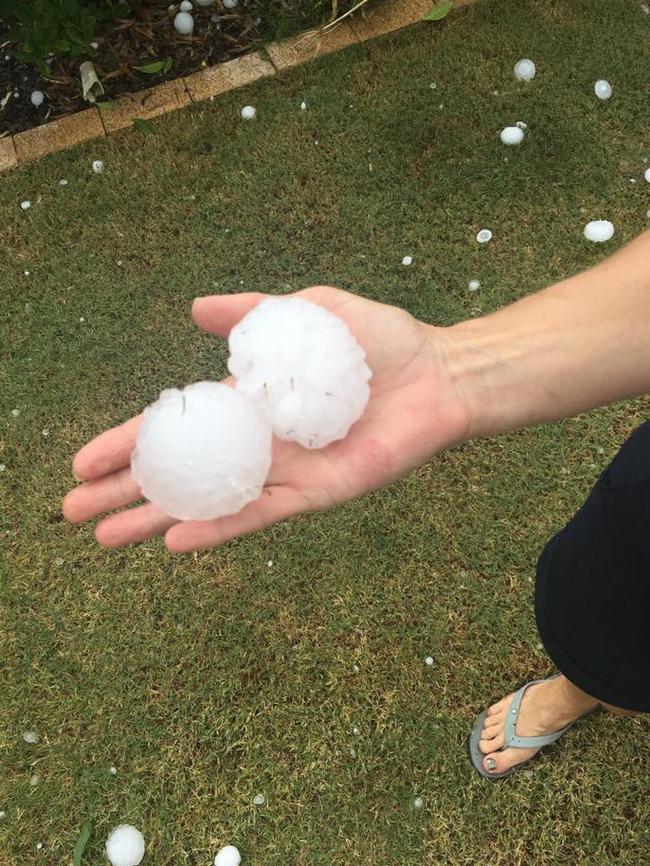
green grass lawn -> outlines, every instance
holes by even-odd
[[[642,864],[650,852],[650,726],[645,718],[618,720],[601,714],[579,725],[524,773],[494,785],[481,780],[468,763],[465,740],[477,711],[515,686],[551,670],[535,633],[532,603],[534,564],[544,542],[571,516],[626,435],[650,411],[650,400],[631,401],[562,423],[466,445],[435,459],[400,483],[332,512],[306,516],[208,553],[172,557],[158,541],[121,551],[99,549],[89,526],[71,527],[60,518],[60,499],[71,483],[70,457],[90,436],[140,410],[164,388],[223,374],[225,347],[192,326],[188,309],[194,295],[252,289],[280,293],[323,282],[404,307],[420,318],[444,324],[487,312],[597,261],[648,226],[650,188],[642,176],[649,154],[647,85],[650,75],[650,21],[636,0],[483,0],[439,25],[421,25],[157,121],[154,137],[132,132],[57,155],[2,177],[0,463],[0,600],[0,866],[68,866],[82,821],[94,824],[83,864],[103,864],[103,843],[112,826],[129,821],[144,830],[150,866],[208,866],[221,844],[237,844],[247,866],[348,866]],[[586,221],[603,217],[616,223],[616,238],[606,246],[590,245],[581,237]],[[505,149],[496,133],[520,118],[530,127],[522,147]],[[515,82],[511,66],[523,55],[535,59],[539,75],[529,86]],[[611,80],[615,97],[600,104],[591,88],[599,76]],[[257,121],[243,124],[238,111],[247,102],[257,106]],[[474,234],[485,225],[495,232],[492,243],[479,247]],[[37,746],[21,740],[28,728],[40,732]],[[104,159],[104,174],[92,174],[91,160]],[[483,283],[476,295],[466,291],[470,277]]]

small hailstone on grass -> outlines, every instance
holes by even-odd
[[[503,144],[510,145],[518,145],[524,140],[524,133],[523,129],[517,126],[510,126],[501,130],[500,135],[500,139]]]
[[[31,93],[30,99],[32,103],[36,108],[42,105],[44,100],[44,94],[40,90],[36,90]]]
[[[142,861],[145,851],[145,842],[142,833],[133,826],[124,824],[117,827],[111,832],[106,842],[106,854],[112,866],[137,866]]]
[[[363,414],[369,398],[368,381],[372,374],[365,362],[365,354],[342,319],[320,306],[301,298],[269,297],[262,301],[237,324],[230,333],[228,369],[237,379],[237,389],[251,398],[270,419],[274,432],[280,439],[299,442],[305,448],[321,448],[346,437],[351,427]]]
[[[188,0],[183,0],[180,4],[179,8],[181,12],[192,12],[193,8],[193,3]]]
[[[17,417],[20,415],[20,410],[16,408],[11,411],[12,416]]]
[[[109,773],[112,775],[116,775],[117,773],[117,769],[115,766],[111,766],[109,769]]]
[[[220,850],[215,857],[214,862],[214,866],[238,866],[241,862],[241,857],[240,853],[236,847],[232,845],[227,845]]]
[[[434,662],[434,660],[431,656],[427,656],[424,661],[425,661],[425,665],[429,666],[433,666]]]
[[[650,183],[650,168],[644,172],[644,177],[647,182]]]
[[[57,557],[55,560],[55,564],[58,566],[60,566],[64,564],[64,559],[60,557]]]
[[[403,257],[402,261],[402,265],[407,266],[411,265],[413,261],[413,257],[408,255]]]
[[[36,850],[40,850],[43,848],[43,844],[44,843],[40,842],[36,844]]]
[[[482,229],[477,233],[476,238],[477,242],[483,244],[488,242],[492,239],[493,235],[491,230],[487,229]]]
[[[6,465],[2,463],[0,463],[0,472],[4,472],[6,469]]]
[[[517,121],[515,125],[520,129],[522,130],[526,130],[528,128],[526,123],[522,121]]]
[[[37,744],[39,741],[39,735],[34,731],[25,731],[22,735],[24,742],[30,744]]]
[[[25,276],[29,276],[30,275],[30,271],[29,270],[25,270],[24,273]]]
[[[353,672],[356,674],[360,673],[360,669],[358,665],[354,664],[353,667]]]
[[[104,164],[102,160],[94,160],[92,163],[92,169],[94,173],[98,174],[103,172],[104,168]]]
[[[237,513],[247,504],[260,496],[271,464],[271,430],[268,421],[245,393],[223,384],[212,382],[200,382],[188,386],[182,391],[175,389],[164,390],[157,401],[146,409],[137,437],[131,463],[133,474],[145,497],[159,506],[169,515],[178,519],[206,520]]]
[[[478,291],[481,285],[479,280],[473,279],[468,282],[468,290],[472,292]]]
[[[265,803],[265,799],[264,795],[260,793],[255,795],[252,801],[254,805],[262,805]]]
[[[424,803],[422,798],[418,797],[416,797],[413,802],[413,805],[415,809],[419,809],[423,808]]]
[[[238,0],[222,0],[222,3],[225,9],[232,9],[236,8],[238,4]]]
[[[300,107],[302,111],[306,111],[308,106],[307,105],[306,101],[303,100],[301,103]]]
[[[242,108],[241,113],[241,117],[245,120],[249,120],[253,119],[256,115],[256,110],[254,106],[248,105]]]
[[[267,561],[267,567],[271,568],[273,564],[273,560],[271,559]]]
[[[6,817],[6,813],[4,810],[0,810],[0,820],[4,819]]]
[[[514,65],[514,74],[517,79],[521,81],[530,81],[535,77],[536,69],[534,62],[529,59],[521,59]]]
[[[356,751],[354,747],[350,747],[349,752],[350,756],[353,758],[357,757],[356,756]]]
[[[29,782],[30,786],[35,787],[39,785],[40,779],[38,775],[32,775],[30,778]]]
[[[352,730],[353,735],[358,736],[360,733],[360,729],[356,726],[354,726]]]
[[[597,97],[601,100],[608,100],[612,95],[612,88],[609,82],[605,80],[599,80],[595,82],[594,91]]]
[[[94,41],[90,43],[91,48],[95,49],[93,50],[98,50],[99,46],[98,42]]]
[[[609,241],[614,234],[614,226],[609,220],[596,220],[588,223],[584,229],[584,236],[587,240],[598,243]]]
[[[42,431],[42,436],[46,438],[49,436],[49,432],[50,432],[48,428],[44,428]]]
[[[182,35],[191,35],[194,28],[194,20],[191,14],[187,12],[178,12],[174,18],[173,25],[177,32]]]
[[[63,178],[58,181],[59,185],[62,186],[68,185],[68,180],[64,178]]]
[[[31,201],[27,200],[23,200],[20,204],[21,209],[26,210],[30,208],[31,206]]]

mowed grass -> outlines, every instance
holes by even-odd
[[[60,518],[60,499],[71,484],[71,455],[91,436],[138,411],[165,388],[224,373],[225,348],[193,327],[188,312],[194,295],[250,289],[282,293],[322,281],[406,308],[419,318],[444,324],[485,313],[598,261],[646,227],[650,195],[642,174],[648,156],[647,83],[650,77],[650,19],[635,0],[483,0],[439,25],[421,25],[156,122],[154,137],[132,132],[49,158],[0,179],[2,387],[1,391],[0,656],[0,866],[68,866],[82,821],[94,824],[83,864],[101,864],[106,834],[119,822],[135,823],[147,837],[147,865],[208,866],[220,845],[237,843],[247,866],[420,866],[424,864],[642,864],[650,852],[650,727],[646,718],[592,717],[522,773],[495,785],[480,780],[467,761],[465,741],[476,713],[508,690],[552,670],[535,633],[532,600],[535,561],[546,540],[571,516],[629,431],[649,414],[645,398],[494,440],[472,442],[434,459],[400,483],[332,512],[310,515],[198,555],[171,556],[157,540],[126,550],[100,550],[89,526],[71,527]],[[616,239],[602,247],[582,240],[584,222],[601,217],[615,221]],[[497,130],[521,118],[530,128],[521,148],[503,148]],[[532,56],[540,70],[532,85],[516,83],[510,70],[520,56]],[[615,97],[600,104],[591,89],[599,76],[611,80]],[[256,122],[243,124],[238,111],[247,102],[258,107]],[[473,238],[481,226],[493,229],[494,241],[480,247]],[[41,742],[27,746],[20,734],[37,729]],[[470,277],[483,283],[477,295],[466,292]],[[89,168],[98,157],[106,163],[100,176]]]

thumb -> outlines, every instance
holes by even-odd
[[[252,309],[268,295],[262,293],[250,292],[227,295],[214,295],[196,298],[193,303],[192,310],[193,319],[199,327],[217,336],[227,337],[233,327]]]

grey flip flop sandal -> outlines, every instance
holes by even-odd
[[[534,680],[521,687],[516,693],[513,698],[506,718],[504,736],[504,745],[499,751],[509,748],[541,748],[555,742],[568,730],[572,723],[551,734],[533,737],[520,737],[515,733],[522,700],[526,690],[531,686],[546,681],[544,680]],[[487,711],[483,711],[478,717],[468,741],[470,757],[474,767],[483,778],[494,780],[504,778],[523,766],[537,755],[519,763],[502,773],[491,773],[485,770],[483,766],[484,755],[479,748],[479,741]]]

